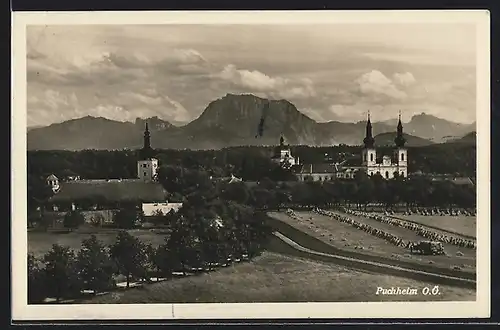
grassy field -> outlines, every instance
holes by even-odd
[[[423,296],[420,292],[425,286],[432,288],[432,284],[396,277],[361,272],[348,269],[339,266],[266,252],[249,263],[237,264],[211,273],[152,284],[139,288],[116,292],[86,300],[81,303],[195,303],[223,303],[274,302],[322,302],[411,301],[427,301],[431,300],[452,301],[475,301],[475,290],[452,287],[440,286],[441,296]],[[384,296],[375,294],[377,287],[389,288],[394,287],[419,289],[420,294],[411,296]]]
[[[283,213],[274,212],[269,215],[274,217],[321,240],[326,243],[337,248],[360,252],[366,254],[382,256],[397,260],[403,260],[420,264],[434,264],[441,267],[448,268],[459,267],[463,270],[474,272],[476,263],[476,254],[475,250],[461,248],[451,245],[445,245],[446,256],[432,256],[412,255],[404,248],[395,246],[384,240],[349,225],[322,215],[303,211],[305,212],[295,212],[300,218],[296,220]],[[375,220],[360,217],[355,219],[360,222],[364,222],[372,226],[394,234],[408,240],[417,241],[424,239],[410,230],[381,223]],[[463,252],[463,256],[457,256],[457,251]]]
[[[431,216],[411,215],[407,215],[397,214],[396,216],[399,218],[408,220],[419,223],[423,225],[428,225],[440,228],[457,233],[458,234],[476,237],[476,217],[468,216]]]
[[[53,244],[58,244],[70,247],[76,251],[80,249],[82,240],[90,237],[92,233],[84,232],[56,233],[45,232],[28,232],[28,252],[33,254],[38,257],[42,256],[51,249]],[[140,229],[138,230],[128,230],[129,233],[137,237],[144,243],[150,243],[157,246],[164,242],[165,236],[160,234],[155,233],[149,230]],[[114,230],[107,230],[105,231],[97,232],[93,234],[106,245],[114,243],[118,231]]]

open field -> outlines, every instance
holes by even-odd
[[[250,262],[238,264],[210,273],[147,285],[125,291],[115,292],[83,301],[82,303],[157,303],[214,303],[218,302],[233,303],[264,302],[325,302],[408,301],[427,301],[431,300],[452,301],[475,301],[475,290],[443,286],[439,286],[441,294],[437,296],[425,296],[419,293],[426,286],[432,289],[433,285],[413,280],[390,276],[361,272],[330,264],[267,252]],[[390,288],[417,288],[419,295],[404,296],[400,295],[375,295],[377,287]]]
[[[459,265],[462,265],[462,268],[475,268],[476,250],[468,248],[456,246],[457,245],[443,243],[444,249],[449,256],[432,256],[432,260],[437,264],[449,264],[450,257],[456,260]],[[349,215],[349,217],[357,221],[365,223],[375,228],[380,229],[400,237],[406,241],[415,241],[426,240],[421,236],[417,235],[416,232],[405,228],[391,225],[387,223],[383,223],[376,220],[359,216]],[[421,258],[427,259],[431,256],[417,256]]]
[[[82,240],[88,238],[92,235],[92,232],[77,232],[63,233],[41,232],[28,232],[28,252],[33,254],[37,257],[41,257],[51,249],[53,244],[59,244],[65,246],[67,246],[76,251],[80,249]],[[150,243],[156,247],[164,242],[165,236],[145,229],[136,229],[127,231],[145,243]],[[96,230],[93,234],[106,245],[114,243],[118,230],[106,230],[98,231]]]
[[[395,217],[402,219],[407,220],[421,224],[435,227],[440,228],[458,234],[472,237],[476,237],[476,217],[470,216],[433,216],[411,215],[396,214]]]
[[[296,220],[283,213],[277,212],[272,212],[269,215],[286,223],[338,249],[387,258],[396,261],[402,261],[409,262],[413,264],[430,265],[431,264],[440,268],[451,269],[455,267],[459,267],[464,271],[475,272],[475,257],[476,251],[471,249],[461,248],[451,245],[445,245],[445,250],[448,255],[442,256],[430,256],[414,255],[404,248],[395,246],[384,240],[349,225],[322,215],[304,211],[305,212],[295,212],[300,218]],[[361,222],[364,222],[376,228],[384,230],[408,240],[418,241],[424,239],[410,230],[381,223],[375,220],[361,217],[355,219]],[[463,256],[456,256],[457,251],[463,252]]]

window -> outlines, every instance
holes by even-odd
[[[142,167],[145,168],[146,168],[147,165],[144,163]]]
[[[371,153],[370,156],[370,161],[373,162],[373,157],[374,159],[373,154],[374,153]]]
[[[144,171],[144,176],[147,176],[147,172]]]
[[[389,172],[387,171],[386,170],[385,175],[386,179],[390,178],[389,177]]]
[[[404,161],[404,153],[401,153],[401,161]]]

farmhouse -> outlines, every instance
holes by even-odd
[[[397,135],[395,139],[395,148],[392,156],[384,155],[381,159],[377,159],[377,152],[374,144],[375,140],[372,133],[372,126],[370,118],[370,114],[368,114],[365,137],[363,141],[364,145],[360,157],[350,158],[338,163],[310,164],[300,164],[298,160],[289,167],[295,174],[299,181],[326,181],[336,179],[354,179],[356,171],[363,171],[371,176],[377,174],[381,175],[384,179],[391,179],[397,176],[406,178],[408,175],[408,167],[407,150],[404,145],[406,141],[403,136],[403,128],[400,114],[397,129]]]
[[[104,221],[112,221],[112,210],[128,207],[140,208],[146,216],[151,215],[158,210],[178,210],[182,204],[167,202],[167,193],[161,184],[157,182],[158,168],[158,160],[152,157],[152,149],[150,143],[150,133],[146,122],[144,137],[144,145],[140,152],[140,156],[137,162],[137,179],[109,179],[87,180],[75,179],[61,183],[55,175],[50,175],[45,182],[52,188],[54,195],[50,198],[46,207],[53,212],[61,214],[71,210],[81,210],[88,221],[98,212],[104,217]]]

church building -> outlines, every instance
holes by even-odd
[[[279,146],[275,147],[274,154],[271,159],[276,163],[281,165],[283,168],[290,169],[294,166],[299,164],[299,159],[292,156],[291,149],[289,145],[285,144],[285,143],[283,135],[281,135],[280,138],[280,142]]]
[[[404,147],[406,142],[403,133],[403,128],[401,120],[401,113],[399,116],[395,141],[395,148],[392,156],[384,155],[378,159],[377,151],[375,147],[375,140],[373,136],[370,114],[368,114],[365,137],[363,140],[363,148],[361,152],[361,157],[357,157],[349,158],[341,162],[333,163],[309,164],[300,164],[297,162],[289,168],[295,173],[299,181],[327,181],[337,179],[354,179],[357,171],[363,171],[370,176],[377,174],[381,175],[384,179],[391,179],[397,176],[405,178],[408,176],[408,166],[407,149]]]
[[[388,155],[384,155],[381,162],[377,162],[377,153],[374,145],[375,141],[372,134],[372,127],[369,113],[366,129],[366,135],[363,141],[364,143],[364,147],[362,151],[362,159],[361,168],[369,175],[379,174],[386,179],[391,179],[396,176],[407,177],[408,173],[407,164],[408,166],[407,151],[405,145],[406,141],[403,135],[403,128],[401,120],[401,115],[400,113],[397,128],[397,132],[395,140],[395,148],[392,157]]]
[[[91,217],[94,212],[100,210],[105,216],[107,222],[112,221],[112,211],[128,206],[134,206],[143,210],[146,216],[155,213],[156,209],[166,210],[177,209],[181,206],[167,202],[167,193],[158,180],[159,161],[153,157],[154,153],[150,141],[150,133],[146,122],[143,147],[139,152],[139,157],[137,161],[137,177],[125,179],[99,179],[95,180],[76,179],[62,182],[53,174],[47,178],[46,183],[52,188],[54,195],[49,199],[47,208],[54,212],[66,212],[72,210],[81,210],[85,217]]]

